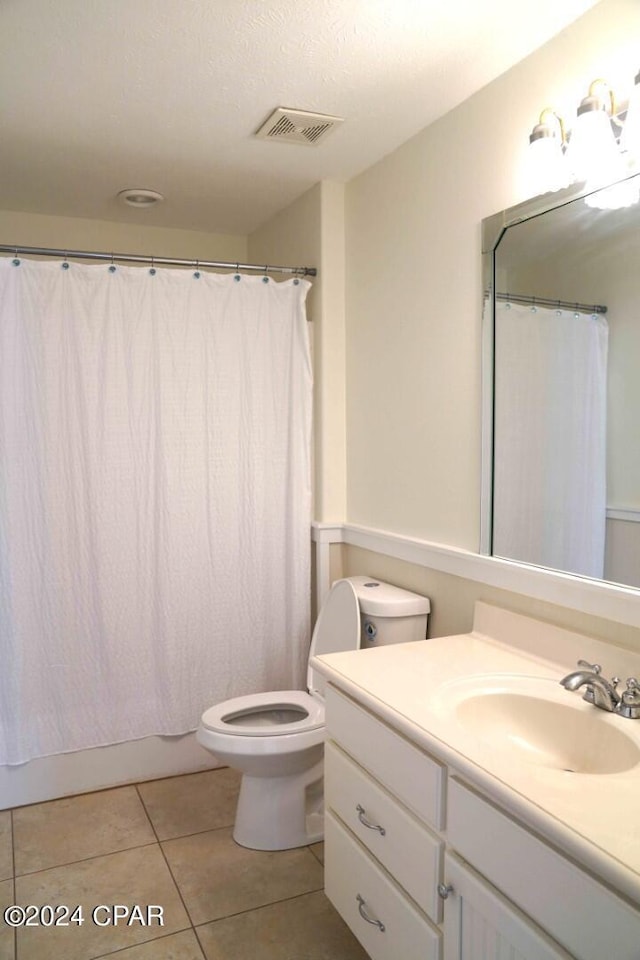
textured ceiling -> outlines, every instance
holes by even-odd
[[[1,0],[0,13],[0,208],[242,234],[250,232],[320,179],[347,180],[388,153],[528,54],[589,8],[594,0],[235,0]],[[345,121],[317,148],[259,141],[252,135],[277,105],[345,117]],[[141,186],[162,192],[167,200],[152,211],[131,210],[114,200],[118,190]]]

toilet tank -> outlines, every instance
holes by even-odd
[[[430,603],[428,598],[366,576],[348,577],[357,594],[361,613],[361,648],[422,640],[426,637]]]

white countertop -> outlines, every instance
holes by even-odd
[[[578,656],[603,663],[603,675],[638,676],[640,655],[478,602],[473,633],[316,657],[311,664],[327,679],[471,781],[516,816],[633,901],[640,904],[640,765],[618,773],[594,774],[568,772],[525,760],[518,751],[511,752],[477,736],[471,725],[460,722],[452,705],[469,678],[485,678],[488,687],[499,685],[500,676],[530,678],[553,699],[574,698],[572,705],[589,712],[598,709],[581,700],[582,691],[570,693],[557,682],[574,668]],[[631,720],[601,712],[603,722],[613,724],[640,745],[640,720]]]

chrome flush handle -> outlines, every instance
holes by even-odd
[[[367,828],[379,832],[381,836],[385,836],[386,830],[383,826],[370,822],[365,815],[365,810],[360,803],[356,807],[359,821]]]

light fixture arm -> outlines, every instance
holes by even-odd
[[[605,109],[611,118],[616,117],[616,103],[613,90],[605,80],[601,78],[596,78],[590,85],[588,89],[588,97],[584,100],[593,98],[599,105],[598,109]],[[609,104],[608,109],[603,105],[608,97]],[[580,113],[580,107],[577,112]]]
[[[550,118],[552,118],[556,121],[560,134],[561,143],[564,147],[567,141],[565,125],[561,116],[551,108],[547,107],[541,113],[539,123],[548,123]]]
[[[565,126],[562,117],[550,107],[546,107],[541,111],[538,122],[534,127],[529,138],[531,144],[536,140],[545,137],[555,137],[559,130],[560,139],[560,143],[563,148],[566,144]]]

